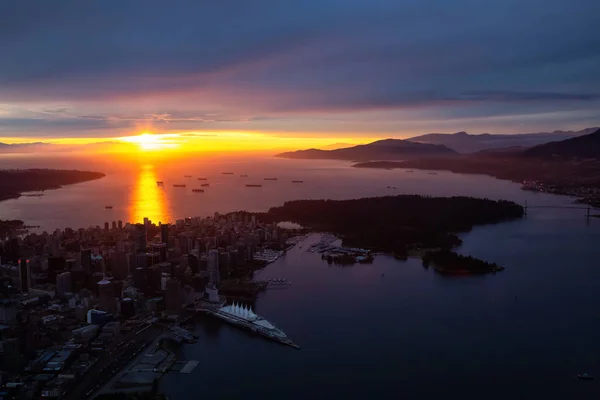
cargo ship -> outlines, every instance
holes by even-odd
[[[299,349],[300,347],[291,340],[287,336],[284,332],[273,325],[267,320],[253,312],[251,308],[233,303],[233,304],[209,311],[208,312],[218,318],[238,327],[249,330],[262,336],[280,343],[286,345]]]
[[[303,183],[303,181],[301,180],[292,180],[292,183]]]
[[[197,180],[204,181],[208,180],[206,179],[208,178],[198,177]]]
[[[240,177],[245,178],[246,178],[249,176],[245,174],[241,175],[240,176]]]
[[[262,187],[262,185],[260,184],[247,184],[244,186],[249,187]]]
[[[202,193],[205,191],[202,189],[192,189],[192,192],[198,193]]]
[[[231,172],[222,172],[223,175],[232,175],[235,173]]]
[[[173,187],[183,188],[187,186],[184,184],[174,184]]]
[[[157,181],[156,184],[157,182],[157,186],[163,186],[164,184],[164,182],[162,181]]]
[[[211,185],[209,183],[205,183],[200,185],[203,187],[207,187]]]
[[[113,209],[113,206],[105,206],[105,209]]]
[[[189,175],[184,175],[185,178],[190,178],[193,176]]]
[[[264,180],[269,181],[275,181],[279,178],[264,178]]]

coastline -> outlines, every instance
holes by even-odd
[[[425,159],[401,161],[375,161],[355,163],[351,167],[356,168],[387,169],[386,170],[407,168],[428,171],[445,171],[459,174],[476,175],[482,175],[523,185],[520,189],[560,195],[576,197],[576,203],[589,205],[593,207],[600,207],[600,192],[598,188],[599,182],[589,185],[589,180],[594,178],[598,172],[600,166],[593,164],[582,166],[575,166],[571,164],[533,160],[524,161],[515,157],[503,159],[476,157],[457,159]],[[581,183],[563,177],[566,172],[570,176],[580,176]],[[569,171],[562,171],[563,167]]]
[[[43,169],[24,169],[6,170],[0,170],[0,201],[17,199],[29,192],[36,192],[50,190],[56,190],[66,186],[96,180],[103,178],[107,175],[101,172],[73,170]]]

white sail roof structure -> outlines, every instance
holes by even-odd
[[[234,302],[233,304],[220,308],[220,311],[225,313],[248,321],[252,321],[258,319],[258,316],[253,312],[251,308],[244,305],[239,305]]]

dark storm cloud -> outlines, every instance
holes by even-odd
[[[132,114],[123,125],[137,118],[145,120],[147,112],[167,117],[151,119],[158,123],[183,124],[220,122],[205,115],[213,105],[232,113],[224,122],[243,120],[257,121],[271,114],[384,109],[419,107],[441,108],[482,103],[518,103],[536,110],[562,110],[566,103],[592,105],[599,103],[600,35],[600,2],[593,0],[506,0],[501,2],[412,0],[366,1],[349,0],[261,1],[137,1],[107,0],[91,2],[76,0],[30,1],[7,1],[0,5],[0,103],[23,102],[68,102],[71,106],[84,103],[110,109],[114,103]],[[53,124],[89,129],[120,126],[107,118],[60,117],[66,111],[56,106]],[[0,126],[21,128],[38,124],[39,120],[4,119]],[[178,118],[175,111],[179,106],[188,110],[186,116]],[[491,114],[494,107],[479,108]],[[168,107],[159,103],[169,97]]]

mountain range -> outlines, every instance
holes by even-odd
[[[591,133],[561,141],[547,143],[530,148],[524,151],[523,155],[527,157],[544,158],[567,158],[590,159],[600,159],[600,129],[596,129],[593,133]]]
[[[520,147],[524,148],[531,147],[550,142],[570,139],[575,137],[589,134],[599,129],[597,126],[593,128],[588,128],[578,131],[560,131],[518,134],[469,134],[465,132],[460,132],[452,134],[432,133],[405,139],[409,141],[427,144],[443,145],[460,153],[472,153],[484,150],[504,148],[516,148]]]
[[[331,159],[355,161],[382,160],[405,160],[413,158],[419,158],[439,156],[450,156],[459,154],[445,146],[441,145],[417,143],[399,139],[384,139],[367,144],[331,150],[311,149],[280,153],[277,157],[299,159]]]

